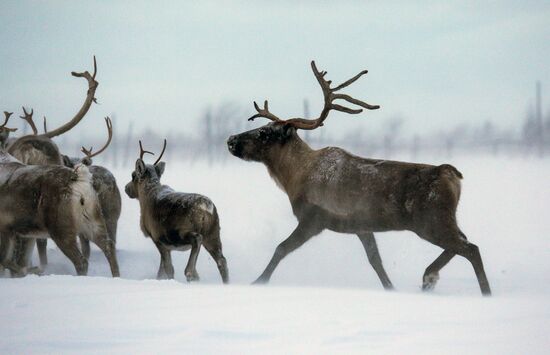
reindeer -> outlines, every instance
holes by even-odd
[[[92,185],[91,176],[86,166],[80,165],[74,169],[53,165],[43,166],[25,165],[4,151],[0,151],[0,235],[2,235],[2,246],[0,254],[0,263],[17,274],[25,274],[36,238],[50,237],[73,264],[78,275],[87,275],[88,262],[77,247],[76,234],[82,234],[96,243],[103,252],[109,262],[113,277],[119,277],[119,271],[114,242],[108,236],[97,197]],[[24,239],[20,258],[11,256],[16,236]]]
[[[82,72],[71,72],[71,76],[85,78],[88,83],[88,91],[84,103],[80,109],[71,120],[56,129],[39,134],[36,126],[33,121],[33,110],[27,112],[23,106],[24,115],[20,117],[29,123],[34,134],[24,136],[17,139],[8,146],[8,152],[17,159],[25,164],[38,165],[62,165],[64,164],[60,151],[52,138],[67,132],[78,124],[90,109],[92,103],[97,103],[95,93],[99,83],[95,80],[97,72],[97,64],[95,56],[93,58],[93,72],[91,75],[88,71]],[[38,239],[37,245],[41,267],[47,265],[47,252],[46,254],[47,243],[47,239]],[[44,127],[47,125],[44,117]]]
[[[80,109],[70,121],[54,130],[47,131],[39,135],[37,129],[32,119],[33,111],[27,112],[23,107],[24,115],[20,117],[28,122],[32,129],[34,134],[21,137],[18,139],[9,147],[8,152],[25,164],[40,165],[63,165],[62,159],[57,146],[52,139],[53,138],[67,132],[74,127],[81,121],[88,111],[92,103],[96,103],[95,92],[98,86],[98,82],[95,79],[97,72],[97,63],[94,55],[93,62],[94,70],[92,75],[87,71],[82,73],[72,72],[73,77],[82,77],[86,79],[88,83],[88,90],[85,101]]]
[[[113,134],[112,129],[112,122],[108,116],[105,120],[108,132],[108,138],[106,143],[101,149],[96,152],[92,152],[93,148],[87,149],[83,147],[80,149],[85,156],[84,158],[78,158],[62,155],[62,159],[65,166],[71,168],[75,168],[80,164],[86,165],[92,176],[92,184],[94,189],[97,194],[103,217],[104,217],[108,236],[116,243],[117,224],[121,213],[121,196],[116,183],[116,179],[110,171],[104,167],[93,164],[92,158],[100,154],[108,147],[111,142]],[[86,259],[89,259],[90,253],[90,245],[89,240],[82,235],[79,236],[82,252]]]
[[[0,149],[6,149],[13,141],[12,137],[9,137],[10,133],[13,132],[17,131],[17,128],[10,128],[6,127],[7,124],[13,112],[4,111],[5,118],[4,122],[0,127]]]
[[[192,249],[185,271],[187,282],[199,280],[199,276],[196,270],[196,262],[202,244],[215,261],[224,283],[228,283],[228,273],[226,260],[223,255],[220,234],[219,219],[216,207],[210,199],[198,194],[176,192],[169,187],[160,183],[160,179],[165,169],[165,163],[160,161],[166,149],[166,139],[164,145],[161,153],[156,161],[152,165],[146,164],[143,159],[145,154],[154,154],[144,150],[141,141],[139,142],[140,150],[140,156],[137,160],[131,181],[125,187],[126,194],[131,198],[139,200],[141,212],[140,223],[142,231],[146,237],[151,238],[157,247],[161,257],[157,278],[174,278],[174,270],[171,259],[171,250],[177,250],[182,251]]]
[[[456,254],[465,257],[473,266],[482,294],[489,296],[491,292],[478,247],[469,242],[457,225],[456,210],[460,195],[462,174],[453,166],[446,164],[440,166],[363,158],[353,155],[342,149],[333,146],[314,151],[297,134],[297,129],[312,130],[322,126],[331,111],[338,111],[350,114],[360,114],[362,110],[340,105],[334,100],[342,100],[369,110],[379,109],[379,105],[371,105],[338,91],[348,86],[367,73],[366,69],[338,86],[332,87],[332,82],[325,79],[326,71],[319,71],[312,60],[311,67],[323,93],[325,105],[317,119],[295,118],[284,120],[271,113],[266,100],[262,109],[254,102],[257,113],[248,120],[262,117],[274,121],[264,126],[230,137],[227,142],[229,151],[238,158],[264,163],[274,181],[287,193],[294,214],[298,220],[298,225],[289,237],[278,245],[270,262],[255,283],[267,283],[281,260],[308,240],[326,229],[342,233],[352,233],[358,236],[366,252],[368,259],[386,290],[394,288],[384,269],[373,232],[408,230],[414,232],[421,238],[442,248],[443,252],[426,270],[423,276],[422,290],[432,290],[439,277],[439,272]]]

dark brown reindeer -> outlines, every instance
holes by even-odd
[[[171,250],[192,250],[185,271],[185,275],[188,281],[198,280],[199,276],[196,270],[196,264],[201,245],[208,251],[215,261],[224,283],[229,282],[226,259],[223,255],[220,234],[219,218],[216,207],[210,199],[205,196],[197,194],[176,192],[166,185],[161,185],[160,180],[165,168],[165,163],[160,161],[166,147],[165,139],[163,149],[157,160],[151,165],[145,164],[143,158],[145,153],[154,154],[144,150],[140,141],[140,156],[137,160],[132,179],[126,186],[125,191],[130,198],[139,200],[141,213],[140,220],[140,225],[144,235],[152,239],[159,251],[161,259],[157,277],[161,278],[165,277],[174,278],[174,270],[171,259]]]
[[[17,139],[7,147],[9,153],[17,159],[25,164],[36,165],[63,165],[63,160],[59,150],[52,138],[67,132],[78,124],[84,117],[91,107],[92,103],[96,102],[95,93],[99,83],[95,80],[97,72],[97,65],[95,55],[93,58],[93,65],[94,69],[92,75],[88,71],[82,72],[71,72],[71,76],[85,78],[88,83],[88,90],[83,104],[79,110],[71,120],[56,129],[39,134],[37,129],[32,119],[33,111],[27,112],[23,107],[24,115],[20,117],[27,121],[31,127],[33,134],[24,136]],[[47,265],[47,255],[46,251],[47,243],[47,239],[38,239],[37,244],[41,266]]]
[[[439,271],[456,255],[460,255],[471,261],[483,295],[491,293],[478,247],[468,241],[457,225],[456,210],[460,195],[462,174],[453,166],[446,164],[440,166],[361,158],[336,147],[313,150],[298,136],[297,129],[311,130],[321,126],[332,110],[353,114],[361,113],[362,109],[353,109],[333,102],[339,99],[370,110],[380,108],[337,92],[354,82],[368,71],[363,71],[338,86],[331,87],[331,81],[325,79],[326,71],[320,72],[312,60],[311,67],[324,95],[324,107],[319,117],[315,119],[295,118],[283,120],[270,112],[266,100],[262,109],[254,102],[257,113],[248,120],[260,117],[268,118],[273,122],[262,127],[229,137],[228,150],[241,159],[262,162],[276,182],[287,194],[294,213],[298,220],[298,226],[286,240],[279,244],[270,262],[255,283],[267,283],[281,260],[308,240],[326,229],[338,232],[358,234],[369,260],[385,289],[393,289],[392,284],[384,270],[373,233],[394,230],[409,230],[426,240],[444,249],[441,255],[427,267],[423,277],[423,290],[431,290],[439,279]]]
[[[17,274],[25,274],[28,266],[36,238],[51,237],[59,248],[72,262],[78,275],[87,275],[88,262],[78,249],[76,235],[81,233],[99,246],[109,262],[113,277],[119,276],[119,271],[114,242],[108,237],[97,197],[92,185],[91,176],[87,168],[82,165],[74,169],[53,165],[43,166],[23,164],[1,149],[0,154],[0,235],[2,235],[2,243],[0,255],[0,263]],[[16,237],[22,238],[23,242],[19,257],[12,255]]]
[[[112,122],[108,116],[105,120],[108,132],[108,139],[104,146],[96,152],[93,152],[93,148],[87,149],[82,147],[81,151],[86,156],[83,158],[69,157],[63,154],[62,157],[65,167],[74,168],[80,164],[86,165],[92,175],[92,185],[97,194],[103,217],[104,217],[108,235],[116,244],[116,238],[118,221],[121,213],[121,196],[115,178],[111,172],[103,166],[93,165],[92,158],[102,153],[108,147],[112,140],[113,133],[112,128]],[[79,237],[83,254],[88,260],[90,255],[90,242],[82,234]]]

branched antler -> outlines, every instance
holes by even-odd
[[[166,149],[167,144],[167,140],[165,138],[164,141],[163,148],[158,158],[153,164],[154,165],[155,165],[160,162],[161,159]],[[144,150],[141,141],[139,141],[140,151],[140,159],[142,159],[142,161],[145,154],[145,153],[153,155],[155,154],[151,152]]]
[[[333,88],[331,88],[332,81],[325,79],[327,72],[318,70],[313,60],[311,66],[313,72],[322,90],[324,98],[324,106],[319,117],[316,119],[293,118],[284,121],[268,111],[268,103],[266,99],[263,110],[254,101],[254,107],[258,113],[249,118],[250,121],[256,118],[261,117],[267,118],[275,122],[290,124],[298,129],[304,129],[311,130],[323,125],[324,120],[328,117],[329,111],[334,110],[344,112],[350,114],[359,114],[364,110],[351,108],[334,103],[335,100],[343,100],[366,109],[373,110],[381,107],[378,105],[371,105],[363,101],[354,98],[346,94],[338,94],[336,92],[352,84],[369,71],[363,70],[352,78]]]
[[[44,133],[47,133],[48,132],[47,127],[47,120],[45,115],[43,118],[43,127]]]
[[[98,83],[95,79],[97,72],[97,65],[95,55],[93,58],[93,68],[94,66],[93,74],[91,74],[87,71],[79,73],[80,72],[70,72],[75,77],[81,77],[85,78],[88,82],[88,89],[86,98],[83,105],[73,118],[68,122],[60,127],[51,131],[45,133],[42,135],[52,138],[56,136],[60,135],[68,131],[78,124],[86,114],[91,106],[92,103],[97,103],[95,96],[95,92],[98,86]]]
[[[104,151],[109,145],[111,142],[113,134],[112,127],[112,123],[110,118],[105,116],[105,120],[108,132],[108,139],[105,145],[98,151],[94,153],[91,151],[93,151],[93,147],[89,147],[91,148],[89,150],[84,147],[81,148],[81,151],[90,159],[98,155]]]
[[[34,135],[37,135],[38,133],[37,127],[36,126],[33,120],[33,111],[32,107],[30,112],[27,112],[25,108],[26,107],[22,107],[24,115],[19,117],[26,121],[30,126],[32,130]]]
[[[254,106],[256,110],[258,113],[252,116],[248,119],[248,121],[252,121],[256,118],[262,117],[267,118],[273,121],[277,122],[281,122],[284,120],[282,120],[276,116],[270,113],[268,107],[268,102],[266,99],[264,102],[264,107],[265,108],[261,109],[260,108],[256,102],[254,100]]]
[[[139,141],[140,151],[140,157],[139,159],[143,160],[143,158],[146,153],[149,154],[154,155],[154,153],[149,151],[144,150],[142,144],[141,140]]]
[[[13,132],[17,131],[17,128],[10,128],[6,127],[7,122],[8,123],[10,116],[14,113],[12,112],[4,111],[5,119],[3,124],[1,125],[0,126],[0,131],[5,130],[9,132]]]

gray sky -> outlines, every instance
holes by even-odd
[[[90,69],[92,54],[98,56],[99,106],[94,106],[78,130],[80,134],[104,129],[101,117],[116,112],[117,127],[125,130],[131,119],[139,129],[149,126],[161,133],[178,130],[192,134],[197,128],[196,122],[207,106],[232,101],[253,113],[252,100],[270,99],[270,110],[281,117],[302,115],[303,98],[309,99],[312,114],[319,112],[322,104],[321,93],[308,65],[313,58],[335,83],[342,81],[367,68],[370,72],[346,91],[357,98],[383,106],[380,110],[356,116],[334,114],[322,129],[339,132],[352,128],[373,132],[383,129],[393,117],[403,117],[405,133],[436,131],[463,121],[472,125],[490,119],[506,127],[518,127],[534,97],[535,80],[543,82],[544,112],[548,111],[550,77],[550,1],[430,2],[419,3],[408,1],[387,2],[341,1],[328,3],[316,1],[248,2],[185,2],[35,1],[1,1],[0,8],[0,110],[20,111],[21,104],[34,107],[36,117],[47,116],[51,127],[58,126],[74,114],[84,99],[86,85],[84,80],[71,77],[69,72]]]

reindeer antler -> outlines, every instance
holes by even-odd
[[[37,127],[36,126],[33,120],[33,111],[32,107],[30,112],[27,112],[25,108],[25,107],[22,107],[24,114],[24,116],[18,116],[27,122],[30,126],[32,130],[34,135],[37,135],[38,133]]]
[[[92,103],[97,103],[95,96],[95,92],[98,86],[98,83],[95,79],[97,72],[97,65],[95,55],[93,58],[93,74],[91,74],[87,71],[79,73],[80,72],[71,72],[71,75],[75,77],[81,77],[85,78],[88,82],[88,89],[85,101],[80,109],[70,121],[59,127],[55,129],[45,133],[43,135],[50,138],[60,135],[68,131],[78,124],[86,114],[91,106]]]
[[[105,145],[98,151],[92,154],[93,148],[92,146],[88,151],[85,147],[81,147],[81,151],[90,159],[98,155],[104,151],[109,145],[111,142],[113,134],[112,127],[112,123],[110,118],[105,116],[105,120],[108,132],[108,139]]]
[[[142,161],[145,154],[145,153],[153,155],[155,154],[151,152],[144,150],[142,144],[141,140],[139,141],[140,151],[140,159],[142,159]],[[164,141],[163,148],[158,158],[153,164],[154,165],[156,165],[161,159],[166,149],[167,144],[167,140],[165,138]]]
[[[164,142],[162,151],[158,158],[154,163],[153,165],[155,165],[159,162],[160,162],[161,159],[165,151],[167,145],[167,141],[168,140],[164,139]]]
[[[0,126],[0,131],[5,130],[10,132],[14,132],[17,131],[17,128],[10,128],[6,127],[7,122],[8,123],[10,116],[14,113],[12,112],[4,111],[5,119],[3,124],[1,125]]]
[[[372,111],[381,107],[378,105],[371,105],[363,101],[354,98],[346,94],[338,94],[336,92],[348,86],[360,78],[369,71],[365,70],[362,71],[352,78],[333,88],[331,88],[332,81],[324,79],[327,72],[318,70],[314,61],[311,61],[311,68],[322,90],[324,98],[324,106],[319,117],[316,119],[294,118],[286,120],[282,120],[276,116],[269,112],[267,99],[264,104],[264,109],[260,109],[258,105],[254,102],[255,109],[258,113],[248,119],[253,120],[259,117],[264,117],[276,122],[291,124],[293,126],[298,129],[304,129],[311,130],[323,125],[324,120],[328,117],[329,111],[334,110],[344,112],[350,114],[358,114],[362,112],[362,109],[354,109],[334,103],[333,101],[340,99]]]
[[[143,160],[143,158],[146,153],[149,154],[153,155],[155,154],[149,151],[144,150],[142,144],[141,140],[139,141],[140,151],[140,159]]]

